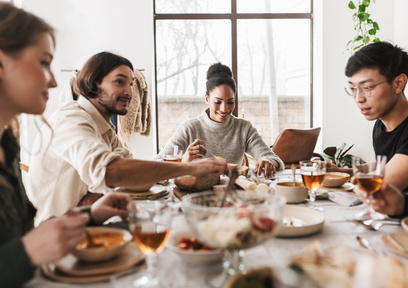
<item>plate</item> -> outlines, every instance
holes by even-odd
[[[223,256],[223,253],[221,249],[210,250],[206,251],[195,251],[179,249],[177,245],[182,237],[192,237],[195,235],[191,229],[181,229],[179,230],[172,231],[169,241],[167,244],[167,248],[172,251],[178,254],[183,261],[188,264],[193,265],[203,265],[208,263],[212,263],[221,260]]]
[[[71,254],[66,256],[57,262],[54,263],[56,269],[65,274],[69,276],[92,276],[110,273],[130,268],[142,261],[144,257],[142,253],[138,248],[134,242],[130,242],[120,254],[116,257],[111,260],[102,262],[94,263],[89,263],[83,262]]]
[[[151,187],[150,190],[146,191],[138,192],[131,191],[124,188],[119,188],[115,191],[122,192],[124,192],[128,194],[129,194],[129,196],[135,199],[140,198],[156,198],[161,197],[167,194],[168,194],[168,192],[165,188],[158,186],[154,185],[156,186]]]
[[[388,249],[400,255],[408,258],[408,233],[404,230],[400,230],[389,234],[383,235],[381,238],[384,243]]]
[[[354,184],[348,182],[339,187],[330,187],[322,186],[321,189],[324,189],[328,191],[345,191],[345,192],[353,190],[354,186]]]
[[[277,230],[276,236],[281,237],[294,237],[310,235],[319,231],[322,229],[325,221],[325,217],[322,213],[311,208],[292,205],[286,205],[284,210],[283,221],[291,221],[291,225],[285,225],[281,224],[278,231]]]

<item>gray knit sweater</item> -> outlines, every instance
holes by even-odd
[[[186,121],[180,125],[170,139],[161,153],[155,156],[156,161],[161,158],[168,152],[172,151],[174,145],[178,145],[180,150],[184,153],[189,145],[196,139],[202,140],[207,144],[206,148],[214,154],[226,158],[229,163],[241,164],[244,152],[249,154],[258,160],[262,157],[267,157],[276,161],[279,163],[279,170],[284,170],[284,164],[280,158],[271,151],[250,121],[231,115],[227,121],[222,123],[211,120],[208,115],[209,110],[208,108],[197,117]],[[211,155],[206,156],[211,158]]]

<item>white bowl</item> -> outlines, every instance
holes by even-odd
[[[346,183],[350,178],[350,175],[346,173],[336,172],[330,172],[325,174],[325,178],[324,178],[322,186],[327,187],[339,187]]]
[[[311,208],[306,207],[302,207],[294,205],[286,205],[284,208],[284,215],[282,221],[283,222],[278,229],[276,236],[281,237],[293,237],[304,236],[316,233],[322,229],[325,221],[325,217],[322,213]]]
[[[79,248],[80,244],[77,247],[72,254],[81,260],[85,262],[99,262],[108,260],[120,254],[128,243],[132,240],[132,235],[127,231],[123,229],[107,227],[87,227],[86,229],[94,238],[95,243],[100,243],[95,235],[99,235],[102,233],[118,233],[122,235],[123,239],[120,243],[107,246],[99,247]]]
[[[308,195],[308,191],[307,189],[303,184],[303,182],[295,182],[297,186],[293,186],[294,181],[283,181],[285,182],[280,182],[276,183],[275,188],[275,193],[281,195],[285,197],[287,201],[287,203],[299,203],[303,202],[307,199]]]
[[[168,243],[167,244],[168,249],[177,253],[180,258],[186,263],[192,265],[203,265],[208,263],[212,263],[221,260],[223,256],[222,249],[194,251],[190,250],[184,250],[177,247],[177,243],[178,244],[182,237],[194,237],[194,232],[190,229],[183,229],[179,230],[171,231],[171,235]]]

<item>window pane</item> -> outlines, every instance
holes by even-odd
[[[272,145],[277,133],[284,128],[310,128],[310,20],[296,19],[276,20],[239,20],[238,25],[238,68],[239,116],[241,116],[243,107],[246,120],[250,120],[262,135],[268,145]]]
[[[204,0],[206,1],[198,0],[156,0],[156,13],[164,13],[162,14],[171,13],[193,13],[191,14],[200,13],[231,13],[231,0]]]
[[[285,1],[279,0],[237,0],[237,12],[240,13],[310,13],[311,5],[311,0],[283,0]]]
[[[206,73],[209,66],[216,62],[221,62],[231,67],[231,22],[227,20],[161,20],[157,22],[156,36],[157,70],[157,87],[158,103],[159,147],[164,146],[179,124],[186,120],[197,116],[206,108],[205,99],[205,93]]]

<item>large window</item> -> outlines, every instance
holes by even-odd
[[[159,147],[165,145],[180,123],[190,118],[198,116],[206,107],[204,99],[205,92],[206,72],[209,66],[216,62],[221,62],[231,67],[238,86],[236,115],[250,120],[262,135],[267,144],[271,145],[279,131],[285,128],[308,128],[312,126],[312,27],[312,0],[178,0],[155,0],[155,31],[157,119],[158,143]]]

